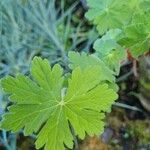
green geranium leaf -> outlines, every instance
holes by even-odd
[[[94,49],[97,50],[95,51],[99,53],[100,57],[101,58],[102,58],[110,54],[111,50],[113,50],[119,47],[119,46],[116,42],[116,41],[110,39],[108,40],[104,40],[103,38],[101,39],[97,39],[94,44]]]
[[[116,43],[121,37],[122,39],[123,34],[121,29],[112,29],[108,31],[107,31],[105,35],[102,36],[102,39],[105,40],[114,40]]]
[[[129,5],[130,1],[126,0],[127,1],[119,0],[87,0],[89,8],[90,8],[88,12],[87,11],[86,16],[89,20],[93,21],[94,24],[97,25],[97,28],[100,34],[101,34],[105,33],[108,29],[121,28],[122,26],[123,25],[128,23],[131,13]]]
[[[63,69],[58,65],[54,65],[53,69],[49,65],[48,60],[37,57],[33,59],[31,71],[32,79],[21,74],[16,77],[9,76],[1,80],[1,84],[3,89],[6,93],[10,94],[10,100],[14,103],[9,107],[9,111],[5,113],[1,122],[1,128],[2,128],[8,131],[10,130],[14,132],[18,131],[23,128],[25,135],[29,135],[33,133],[38,133],[36,143],[36,148],[38,149],[44,147],[45,150],[65,150],[64,145],[71,149],[73,148],[73,137],[70,129],[70,125],[72,126],[77,136],[82,139],[84,138],[86,133],[92,136],[97,135],[103,132],[104,126],[104,112],[110,111],[111,106],[115,99],[117,99],[117,94],[105,83],[101,83],[100,75],[97,66],[88,67],[83,70],[79,67],[75,68],[72,73],[70,78],[68,80],[68,87],[63,87],[64,78],[63,77]]]
[[[119,48],[118,46],[117,48],[113,50],[107,55],[102,58],[102,59],[109,67],[109,68],[113,70],[115,75],[119,75],[120,71],[120,67],[122,66],[120,66],[122,61],[126,59],[126,52],[123,48],[122,50],[122,47]]]
[[[148,52],[150,47],[150,21],[149,23],[150,17],[150,1],[148,0],[133,0],[129,1],[115,0],[88,0],[88,4],[89,8],[88,12],[86,13],[86,17],[90,20],[96,25],[98,30],[100,34],[102,34],[107,33],[103,36],[103,40],[100,40],[96,41],[95,46],[94,44],[95,49],[101,51],[101,54],[105,54],[109,52],[111,46],[112,46],[111,50],[112,49],[118,44],[130,50],[131,54],[136,58],[141,55]],[[112,57],[112,53],[116,54],[116,53],[120,55],[118,55],[118,59],[125,56],[122,52],[121,50],[120,52],[116,51],[118,52],[113,52],[108,56],[111,56],[111,58],[106,58],[106,62],[113,61]],[[115,69],[117,73],[120,72],[116,69],[120,67],[116,65]],[[101,42],[101,45],[96,44]],[[114,68],[111,64],[111,69]],[[118,60],[114,63],[117,64]]]
[[[121,34],[121,31],[120,30],[116,30],[114,31],[110,31],[100,39],[96,40],[94,44],[94,48],[98,54],[99,58],[112,70],[113,70],[113,71],[115,75],[119,75],[120,69],[121,60],[122,62],[126,57],[126,53],[125,49],[118,44],[116,40],[118,39],[120,34]],[[114,35],[112,34],[113,32],[114,34]]]
[[[133,56],[137,58],[138,56],[143,54],[149,51],[150,45],[150,30],[147,28],[144,27],[148,25],[143,24],[145,23],[141,23],[139,24],[135,24],[128,26],[124,29],[124,38],[121,39],[120,38],[119,43],[127,48],[129,48],[130,51]]]
[[[132,15],[137,14],[143,13],[144,12],[148,10],[149,10],[150,2],[149,0],[131,0],[128,4],[130,7],[132,11]]]
[[[101,80],[102,81],[106,81],[106,80],[110,82],[114,82],[115,81],[115,77],[113,76],[113,72],[105,65],[103,61],[99,59],[96,55],[89,55],[83,52],[81,54],[76,52],[69,52],[68,56],[69,56],[70,63],[70,67],[71,69],[75,69],[77,67],[81,67],[81,69],[83,69],[88,68],[93,66],[97,66],[97,71],[99,71],[99,76]]]

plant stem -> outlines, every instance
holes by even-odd
[[[2,134],[4,142],[7,142],[6,130],[5,132],[3,129]]]
[[[130,110],[142,112],[142,110],[134,106],[132,106],[125,104],[117,102],[113,104],[114,106],[121,107],[126,109],[130,109]]]
[[[8,143],[6,133],[7,132],[3,130],[2,133],[2,137],[0,137],[0,140],[4,146],[5,146],[6,150],[12,150]]]
[[[17,143],[16,138],[16,134],[11,134],[10,137],[10,142],[11,150],[16,150],[16,145]]]
[[[118,83],[125,80],[131,75],[133,74],[133,70],[130,71],[117,79],[116,82]]]

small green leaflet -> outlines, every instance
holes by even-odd
[[[97,55],[89,55],[83,52],[81,54],[76,52],[69,52],[68,56],[69,56],[70,63],[70,67],[71,69],[75,69],[76,67],[80,67],[81,69],[88,68],[93,66],[97,66],[97,71],[99,71],[99,76],[101,80],[101,81],[105,81],[114,82],[115,81],[115,77],[113,76],[113,72],[105,65],[103,61],[102,61],[97,57],[95,56]]]
[[[148,10],[150,5],[150,1],[148,0],[132,0],[128,3],[131,9],[132,9],[132,13],[131,16],[133,16],[135,14],[139,14],[144,12]]]
[[[115,82],[115,78],[113,74],[113,71],[110,70],[103,61],[99,59],[96,55],[93,54],[89,55],[83,52],[81,54],[77,52],[69,52],[68,57],[69,55],[70,64],[71,65],[69,65],[71,69],[73,69],[77,67],[80,67],[82,69],[88,68],[93,66],[97,66],[97,71],[99,71],[99,78],[100,78],[102,83],[107,83],[109,87],[110,88],[117,92],[119,88],[118,89],[118,85]]]
[[[94,44],[94,48],[96,51],[96,52],[101,60],[112,70],[113,70],[115,75],[119,75],[120,69],[120,67],[121,61],[125,60],[126,56],[126,52],[124,48],[120,46],[117,42],[117,38],[118,40],[122,32],[120,31],[122,30],[116,29],[115,30],[111,30],[106,33],[101,39],[96,40]]]
[[[97,39],[94,44],[94,47],[93,47],[96,51],[97,52],[99,53],[100,57],[100,58],[105,57],[105,56],[110,54],[111,51],[119,47],[120,45],[116,43],[116,41],[109,39],[110,40],[106,40],[102,38],[101,39]]]
[[[72,126],[75,132],[76,136],[82,139],[84,138],[86,133],[91,136],[96,135],[102,133],[104,128],[104,113],[109,111],[113,102],[117,99],[117,94],[111,89],[110,89],[106,83],[101,83],[99,72],[96,66],[88,67],[84,69],[80,69],[80,67],[75,68],[72,72],[71,76],[68,80],[68,87],[64,87],[63,84],[64,80],[63,75],[63,70],[60,66],[56,64],[53,68],[50,67],[48,60],[35,57],[32,62],[31,73],[32,79],[24,75],[20,74],[14,78],[14,77],[9,76],[1,80],[1,84],[3,89],[6,93],[10,94],[10,99],[13,103],[13,105],[9,107],[9,111],[3,115],[3,118],[1,122],[1,128],[2,128],[8,131],[10,130],[16,132],[23,128],[24,128],[24,134],[29,135],[33,133],[38,133],[36,143],[36,148],[38,149],[44,146],[44,150],[63,150],[65,149],[64,145],[71,149],[73,148],[73,137],[70,129],[70,125]]]
[[[130,13],[131,11],[129,5],[130,1],[129,0],[123,1],[125,0],[87,0],[89,8],[90,8],[86,14],[86,16],[89,20],[93,21],[94,24],[97,25],[97,28],[100,34],[106,33],[105,32],[109,29],[119,28],[123,27],[121,26],[128,23],[131,13]]]
[[[115,41],[116,43],[121,37],[122,39],[123,33],[122,35],[122,30],[117,28],[118,29],[111,29],[105,33],[102,37],[103,40],[110,40],[110,39]]]
[[[123,38],[121,38],[118,42],[122,45],[129,49],[132,55],[136,58],[141,55],[149,51],[150,45],[150,21],[149,23],[150,17],[150,10],[146,11],[144,13],[136,14],[133,16],[131,25],[124,27],[123,34]]]
[[[129,48],[130,51],[133,56],[134,57],[136,58],[141,55],[149,51],[150,45],[150,30],[147,28],[145,28],[145,25],[140,23],[141,24],[135,24],[128,26],[124,29],[124,38],[121,39],[117,42],[121,45],[126,46],[124,47]]]

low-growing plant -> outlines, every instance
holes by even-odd
[[[29,77],[22,74],[17,75],[16,77],[8,76],[1,80],[1,84],[4,91],[10,95],[10,100],[13,104],[8,108],[8,112],[5,113],[1,122],[1,128],[10,131],[16,132],[23,128],[25,135],[30,135],[33,133],[37,133],[36,148],[38,149],[44,146],[46,150],[63,150],[67,147],[73,150],[73,145],[74,135],[82,139],[84,138],[86,134],[92,136],[101,134],[104,129],[104,123],[105,113],[111,111],[111,106],[117,98],[117,92],[118,88],[115,82],[115,76],[119,74],[121,62],[127,58],[127,49],[137,60],[140,55],[149,52],[150,44],[150,26],[149,21],[150,15],[150,4],[149,0],[132,0],[128,1],[116,0],[88,0],[89,11],[86,14],[87,19],[88,18],[96,25],[99,32],[102,37],[95,42],[94,45],[95,53],[90,55],[83,52],[80,54],[76,52],[69,52],[68,57],[69,60],[70,74],[66,75],[61,66],[57,64],[50,66],[48,60],[38,57],[34,57],[32,63]]]

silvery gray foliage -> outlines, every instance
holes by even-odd
[[[56,0],[43,0],[45,1],[37,0],[0,0],[0,12],[1,16],[0,21],[0,30],[1,34],[0,39],[0,76],[8,74],[14,74],[20,71],[27,74],[29,64],[34,55],[40,55],[49,59],[53,63],[60,61],[63,65],[66,60],[66,55],[68,51],[76,49],[79,44],[87,40],[87,42],[82,49],[88,49],[93,40],[93,31],[91,31],[87,34],[83,34],[86,36],[80,36],[80,32],[84,32],[82,28],[82,23],[77,26],[72,26],[71,21],[72,16],[78,3],[78,1],[72,4],[69,8],[65,8],[65,1],[63,0],[59,1],[59,6],[56,5]]]

